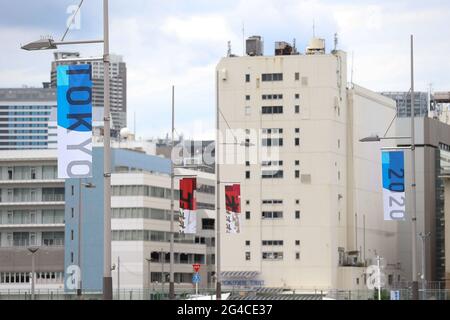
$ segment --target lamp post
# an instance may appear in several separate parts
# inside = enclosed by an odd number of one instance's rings
[[[411,149],[411,219],[412,263],[412,299],[417,301],[419,297],[418,290],[417,256],[417,223],[416,200],[416,191],[415,152],[416,147],[415,142],[415,103],[414,80],[414,39],[412,34],[411,37],[411,91],[410,89],[411,97],[411,137],[386,137],[372,136],[360,140],[360,142],[380,142],[381,140],[396,139],[411,139],[411,147],[403,148],[389,148],[392,149]]]
[[[427,239],[431,236],[431,232],[426,233],[426,234],[421,232],[420,234],[419,232],[419,237],[421,238],[422,242],[422,289],[425,290],[426,288],[426,243]]]
[[[79,207],[78,236],[78,265],[81,272],[80,276],[79,274],[79,279],[77,291],[77,295],[80,299],[82,295],[82,273],[83,275],[82,268],[82,224],[83,218],[82,197],[82,187],[84,187],[88,189],[92,189],[97,187],[93,184],[91,183],[82,183],[80,179],[79,188]]]
[[[103,40],[97,40],[64,41],[58,42],[51,39],[42,39],[22,46],[22,49],[29,51],[44,50],[52,50],[57,49],[59,45],[68,45],[91,44],[103,43],[103,56],[94,58],[82,59],[65,59],[64,62],[89,61],[103,61],[104,67],[104,159],[104,244],[103,283],[103,298],[106,300],[112,300],[112,296],[111,247],[111,148],[110,125],[111,121],[110,110],[110,80],[109,76],[110,72],[109,34],[109,0],[103,0]]]
[[[32,261],[31,280],[31,290],[32,300],[35,300],[35,254],[38,252],[39,248],[37,247],[32,247],[28,248],[28,250],[31,254],[32,256]]]

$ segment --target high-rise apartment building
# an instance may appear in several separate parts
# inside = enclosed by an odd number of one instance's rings
[[[121,129],[127,127],[127,71],[126,64],[123,60],[122,56],[116,55],[111,55],[110,74],[110,82],[111,88],[110,99],[113,135],[118,136]],[[102,61],[83,61],[82,59],[76,62],[78,64],[92,64],[93,98],[93,108],[104,108],[104,66]],[[80,54],[76,52],[55,52],[54,57],[56,60],[52,62],[51,77],[51,86],[56,88],[56,69],[57,65],[72,64],[75,62],[64,62],[64,59],[80,59]]]
[[[229,56],[221,60],[216,69],[220,138],[219,162],[222,194],[224,184],[241,182],[241,230],[239,234],[226,233],[224,195],[221,201],[221,273],[223,283],[250,283],[255,280],[265,287],[318,290],[365,288],[365,265],[376,264],[376,257],[381,255],[386,266],[387,286],[403,279],[397,255],[397,222],[384,222],[382,197],[381,158],[380,146],[360,143],[359,139],[375,134],[383,135],[397,112],[394,101],[358,86],[347,84],[347,61],[345,52],[338,50],[326,54],[324,40],[314,38],[304,56],[285,43],[277,43],[276,55],[272,56],[252,53],[243,57]]]
[[[54,89],[46,88],[7,88],[5,89],[0,89],[0,150],[5,150],[42,149],[46,149],[50,146],[56,143],[56,128],[52,128],[51,117],[56,118],[56,93]]]
[[[381,94],[396,101],[397,105],[397,116],[400,118],[407,117],[411,117],[411,94],[408,92],[382,92]],[[414,113],[416,117],[428,117],[429,112],[430,108],[430,102],[429,93],[425,92],[415,92]]]

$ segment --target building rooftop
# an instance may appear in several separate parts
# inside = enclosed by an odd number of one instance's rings
[[[26,102],[24,101],[37,102],[56,102],[56,90],[51,88],[5,88],[0,90],[0,101],[19,101]]]

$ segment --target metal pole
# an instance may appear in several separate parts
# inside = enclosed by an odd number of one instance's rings
[[[78,282],[77,295],[80,300],[82,293],[82,271],[81,273],[82,268],[81,261],[81,234],[82,214],[82,181],[83,180],[79,179],[79,199],[78,226],[78,264],[80,272]]]
[[[170,213],[171,211],[170,220],[170,274],[169,295],[169,300],[175,300],[174,275],[174,163],[173,154],[174,146],[175,116],[175,88],[176,87],[172,86],[172,130],[171,137],[172,141],[171,146],[171,194]]]
[[[418,292],[417,269],[417,238],[417,225],[416,202],[416,184],[415,161],[415,104],[414,81],[414,37],[415,36],[411,35],[411,168],[412,186],[411,184],[412,192],[412,222],[411,226],[412,236],[411,234],[412,240],[412,300],[418,300],[419,297]]]
[[[118,300],[120,300],[120,256],[118,256],[117,261],[118,259],[118,264],[117,275],[118,279],[117,280],[117,284],[118,296]]]
[[[380,260],[381,260],[380,256],[377,256],[377,260],[378,274],[377,286],[378,288],[378,300],[381,300],[381,271]]]
[[[363,252],[364,266],[366,266],[366,217],[364,213],[363,218]]]
[[[111,150],[110,139],[111,135],[110,130],[110,125],[111,121],[110,116],[110,76],[109,78],[110,68],[109,39],[109,11],[108,0],[103,0],[104,22],[103,20],[104,38],[104,254],[103,287],[103,296],[104,300],[112,300],[112,287],[111,264]]]
[[[431,233],[423,234],[425,233],[420,233],[419,235],[422,241],[422,284],[422,289],[425,290],[426,288],[426,241],[429,236],[430,238]]]
[[[35,298],[35,253],[37,252],[32,252],[32,275],[31,273],[32,278],[31,287],[32,299],[34,302]]]
[[[164,296],[165,282],[164,268],[165,262],[165,252],[164,254],[163,249],[161,249],[161,251],[160,255],[162,259],[161,269],[162,279],[162,296]]]
[[[220,109],[219,104],[219,74],[216,70],[216,131],[217,129],[216,138],[216,145],[215,149],[216,157],[216,257],[215,261],[216,265],[216,300],[221,300],[221,252],[220,254],[221,246],[221,228],[220,201],[221,197],[220,190],[221,192],[220,183],[220,164],[219,166],[220,158],[219,154],[220,148],[220,141],[219,118]]]

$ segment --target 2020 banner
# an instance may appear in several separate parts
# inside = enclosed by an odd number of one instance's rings
[[[405,179],[404,155],[404,151],[382,152],[382,165],[383,189],[384,211],[384,217],[385,221],[405,221],[406,215]]]
[[[239,183],[234,185],[226,186],[225,188],[226,210],[226,233],[233,234],[239,234],[241,230],[241,202],[240,187]]]
[[[92,178],[92,66],[87,64],[85,65],[62,65],[57,67],[57,82],[58,126],[58,177],[61,179],[76,178]]]
[[[196,178],[186,178],[180,180],[180,198],[179,205],[180,209],[179,222],[179,232],[182,234],[196,234],[197,228],[196,202],[195,193],[197,187]]]

